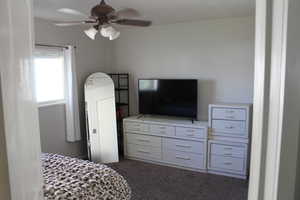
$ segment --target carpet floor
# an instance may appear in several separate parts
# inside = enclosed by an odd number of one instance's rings
[[[189,171],[170,167],[156,165],[132,160],[123,160],[118,163],[108,165],[125,177],[132,189],[132,200],[247,200],[248,186],[248,182],[244,180],[209,174]]]

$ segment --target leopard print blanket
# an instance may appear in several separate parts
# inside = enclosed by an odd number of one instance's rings
[[[126,181],[122,176],[112,169],[102,164],[96,164],[91,162],[63,156],[54,154],[42,154],[42,160],[44,184],[44,194],[45,200],[130,200],[131,196],[131,190]]]

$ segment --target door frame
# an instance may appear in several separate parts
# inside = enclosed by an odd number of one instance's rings
[[[276,200],[278,196],[278,187],[282,133],[282,128],[284,105],[285,81],[286,59],[287,26],[288,20],[288,8],[289,0],[256,0],[256,18],[255,61],[254,101],[252,142],[251,155],[251,164],[248,200]]]
[[[277,199],[278,182],[280,159],[280,153],[282,133],[282,123],[284,96],[285,76],[286,34],[288,7],[288,0],[256,0],[256,12],[255,67],[254,94],[254,109],[251,166],[248,200]],[[32,0],[26,0],[26,6],[32,7]],[[29,186],[40,188],[40,181],[34,185]],[[41,153],[38,148],[31,153]],[[10,188],[13,190],[18,188]],[[16,150],[15,154],[19,153]],[[268,171],[265,170],[267,167]]]

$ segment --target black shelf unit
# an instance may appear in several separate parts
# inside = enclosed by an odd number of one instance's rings
[[[129,116],[130,109],[129,106],[129,74],[127,73],[109,73],[108,75],[111,77],[114,82],[115,88],[116,107],[117,117],[117,126],[118,138],[119,152],[120,156],[124,156],[124,148],[123,123],[123,119]]]

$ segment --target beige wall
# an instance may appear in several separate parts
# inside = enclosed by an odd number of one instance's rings
[[[68,155],[77,156],[83,156],[85,151],[85,146],[83,142],[79,142],[75,143],[66,142],[66,135],[64,131],[66,130],[65,104],[60,104],[56,105],[41,107],[39,109],[39,116],[41,131],[41,143],[43,152],[48,152]]]
[[[61,45],[71,44],[76,46],[76,58],[77,74],[79,85],[79,94],[82,128],[82,132],[85,132],[84,123],[85,122],[83,112],[84,114],[83,84],[88,75],[94,72],[103,72],[107,70],[108,66],[110,66],[110,45],[109,41],[100,37],[93,41],[89,39],[84,35],[83,31],[85,27],[56,27],[51,22],[44,20],[35,18],[35,37],[36,43],[54,44]],[[67,143],[65,138],[66,134],[65,119],[65,111],[63,105],[57,105],[53,106],[39,108],[41,136],[42,151],[46,152],[57,153],[74,156],[80,156],[85,155],[85,146],[84,142],[71,143]]]
[[[6,146],[6,141],[4,125],[4,118],[3,107],[2,96],[1,83],[0,84],[0,190],[1,198],[6,199],[10,199],[10,192],[9,177],[8,164]]]
[[[77,46],[77,68],[80,90],[81,109],[83,113],[83,84],[87,75],[95,71],[120,72],[129,72],[131,76],[131,102],[131,114],[137,114],[137,78],[195,78],[199,80],[199,98],[198,119],[207,119],[208,104],[216,102],[240,102],[251,103],[253,94],[254,28],[254,20],[251,16],[246,18],[240,18],[216,20],[206,20],[189,23],[183,23],[145,28],[139,28],[121,29],[121,37],[113,42],[104,39],[100,36],[94,41],[89,40],[82,32],[84,28],[62,28],[53,26],[50,22],[39,19],[35,20],[36,41],[41,43],[58,44],[73,44]],[[85,155],[85,147],[82,142],[78,143],[65,143],[65,124],[64,107],[61,105],[39,108],[41,132],[42,150],[46,152],[60,153],[70,155]],[[84,124],[84,118],[80,119]]]
[[[297,163],[296,170],[297,168],[296,177],[295,192],[295,198],[294,198],[295,200],[300,199],[300,190],[297,188],[300,188],[300,136],[299,138],[300,133],[300,129],[299,127],[298,136],[298,148],[297,150],[298,154]],[[299,126],[300,128],[300,123]]]
[[[300,17],[299,11],[300,7],[300,0],[289,0],[289,13],[288,18],[287,41],[286,66],[285,89],[283,127],[282,145],[280,167],[279,186],[279,200],[290,200],[294,199],[296,200],[300,199],[300,152],[299,154],[300,147],[299,143],[300,139],[299,135],[300,133],[300,108],[299,104],[300,100],[300,81],[299,77],[300,73],[300,42],[299,38],[300,34],[300,25],[299,21]]]
[[[199,99],[198,118],[203,120],[208,118],[208,104],[216,102],[232,102],[251,103],[253,98],[254,56],[254,17],[241,18],[214,20],[206,20],[190,23],[181,23],[169,25],[155,26],[148,28],[133,28],[121,30],[121,37],[114,42],[112,50],[113,55],[112,68],[111,70],[117,72],[129,72],[131,76],[131,113],[135,115],[138,111],[137,88],[137,80],[140,78],[195,78],[199,80]]]

